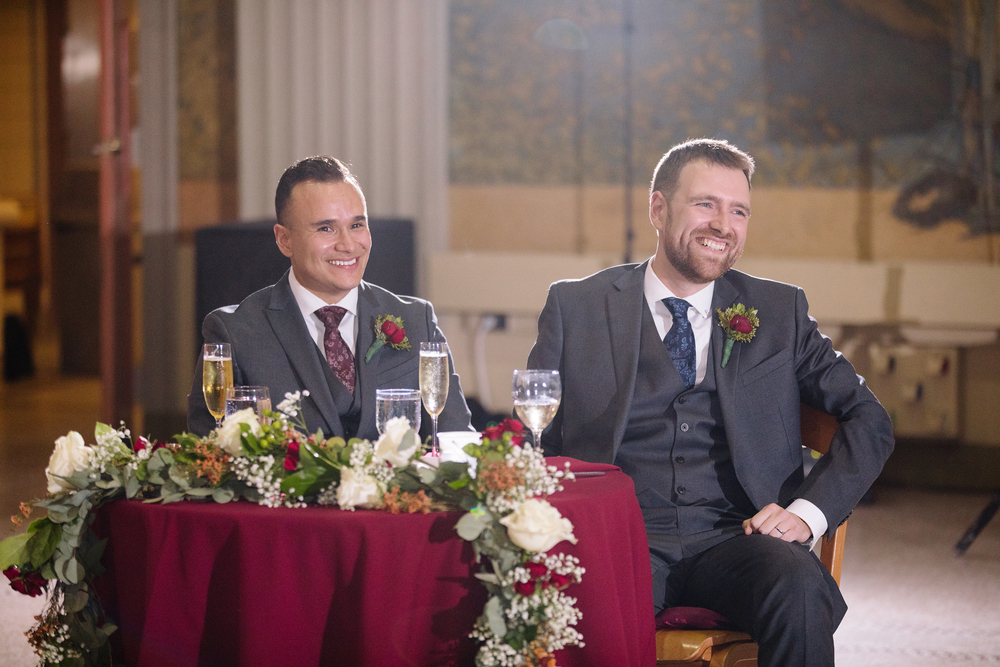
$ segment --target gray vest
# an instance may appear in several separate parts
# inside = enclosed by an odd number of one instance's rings
[[[632,477],[645,521],[651,549],[658,543],[669,551],[698,552],[742,531],[742,521],[754,514],[755,510],[736,478],[724,429],[715,382],[715,361],[710,350],[706,376],[700,384],[688,391],[659,336],[648,308],[644,306],[636,384],[623,440],[614,462]]]
[[[355,386],[353,395],[348,391],[330,367],[323,352],[315,346],[321,361],[321,365],[324,370],[326,380],[330,390],[341,421],[345,440],[356,436],[360,423],[361,406],[360,393],[360,372],[357,368],[357,358],[355,354]],[[323,434],[328,438],[333,434]]]

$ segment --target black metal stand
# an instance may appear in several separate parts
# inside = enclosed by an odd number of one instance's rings
[[[980,533],[1000,509],[1000,492],[998,492],[982,511],[978,517],[967,530],[955,547],[956,555],[961,557],[965,553]]]

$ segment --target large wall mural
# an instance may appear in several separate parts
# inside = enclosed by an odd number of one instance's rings
[[[977,91],[978,62],[952,56],[954,10],[951,0],[815,0],[766,0],[451,0],[451,182],[457,185],[523,184],[528,185],[621,184],[626,177],[630,135],[635,185],[639,188],[664,150],[688,137],[709,136],[727,139],[750,151],[758,161],[757,186],[894,189],[908,197],[895,210],[897,216],[921,228],[949,217],[964,218],[972,233],[987,231],[981,215],[972,214],[982,170],[967,153],[977,128],[961,115]]]

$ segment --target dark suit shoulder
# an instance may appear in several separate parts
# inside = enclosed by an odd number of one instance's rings
[[[632,263],[613,266],[582,278],[576,279],[564,279],[553,283],[550,288],[573,293],[578,292],[589,292],[603,290],[614,284],[624,276],[634,271],[643,272],[645,263],[639,264]],[[639,276],[640,282],[643,277]]]
[[[388,304],[397,304],[404,307],[415,306],[425,308],[431,305],[429,301],[413,296],[397,294],[377,285],[363,281],[360,286],[361,293],[360,296],[380,305],[384,306]]]
[[[755,276],[731,268],[721,279],[727,281],[742,294],[760,294],[774,298],[779,298],[783,296],[792,296],[802,289],[792,284]]]

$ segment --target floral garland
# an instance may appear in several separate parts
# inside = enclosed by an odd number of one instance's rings
[[[45,509],[48,515],[32,522],[26,532],[0,541],[0,567],[14,589],[28,595],[48,594],[48,605],[26,636],[43,665],[85,666],[110,663],[109,636],[118,628],[105,616],[91,582],[104,571],[100,563],[104,545],[90,529],[94,511],[110,500],[125,498],[167,503],[191,498],[225,503],[238,498],[268,506],[338,505],[341,509],[376,508],[395,513],[465,510],[455,529],[459,536],[471,542],[482,570],[477,576],[490,596],[470,636],[482,642],[475,663],[482,667],[527,665],[554,667],[554,652],[568,645],[584,646],[575,626],[582,615],[564,591],[585,573],[575,556],[547,553],[563,539],[576,543],[572,524],[544,499],[574,474],[547,465],[541,452],[523,442],[523,426],[510,418],[484,431],[481,444],[466,445],[465,452],[475,459],[474,471],[464,462],[423,463],[421,442],[404,418],[391,419],[378,442],[308,434],[300,414],[301,399],[309,392],[296,392],[259,418],[251,408],[232,414],[206,438],[184,433],[173,443],[152,443],[141,437],[133,440],[127,428],[97,424],[92,447],[75,431],[57,440],[47,471],[49,497],[21,505],[21,514],[11,518],[16,527],[29,517],[33,508]]]

